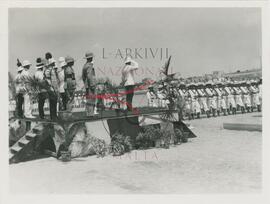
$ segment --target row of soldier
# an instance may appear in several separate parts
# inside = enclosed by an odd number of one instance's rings
[[[76,84],[75,73],[73,68],[75,60],[69,56],[59,58],[58,62],[54,59],[51,53],[47,52],[44,59],[40,57],[36,59],[36,70],[33,77],[30,71],[32,65],[29,60],[24,60],[22,64],[18,59],[17,62],[17,74],[15,78],[16,100],[16,112],[18,117],[35,118],[32,114],[33,104],[30,102],[33,101],[33,88],[31,82],[36,81],[37,97],[39,117],[44,120],[44,107],[47,99],[49,102],[50,118],[53,120],[57,119],[57,110],[67,111],[72,105],[76,88]],[[85,85],[86,95],[90,93],[94,93],[95,81],[95,71],[93,67],[93,53],[87,52],[85,55],[86,62],[84,65],[82,72],[82,77]],[[94,114],[94,108],[95,100],[90,99],[91,107],[91,114]],[[32,76],[34,80],[29,80]]]
[[[163,83],[157,86],[149,86],[147,94],[148,104],[151,107],[167,107],[171,103],[169,99],[173,98],[175,104],[180,108],[182,120],[186,115],[189,119],[200,118],[202,114],[206,114],[207,117],[218,116],[222,113],[223,115],[236,114],[238,110],[242,113],[248,112],[252,112],[256,110],[260,112],[262,104],[262,79],[255,81],[256,80],[232,82],[231,81],[221,82],[193,83],[187,84],[177,81],[173,81],[170,83]]]

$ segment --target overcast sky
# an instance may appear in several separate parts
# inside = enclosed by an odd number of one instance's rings
[[[143,57],[137,60],[141,69],[136,76],[136,82],[145,77],[156,78],[151,74],[156,74],[165,61],[166,47],[172,58],[171,66],[174,72],[178,72],[184,77],[189,76],[200,75],[214,71],[222,70],[226,72],[256,68],[260,67],[261,43],[261,12],[259,8],[111,8],[63,9],[39,8],[15,9],[9,9],[9,70],[16,75],[16,58],[29,60],[34,64],[37,57],[44,57],[45,52],[50,51],[57,60],[61,56],[70,55],[76,59],[75,68],[77,76],[81,74],[81,70],[84,63],[83,57],[86,51],[92,51],[95,55],[95,65],[98,77],[106,76],[117,82],[121,81],[118,71],[123,65],[123,60],[120,58],[118,48],[123,56],[126,48],[131,48],[133,52],[140,47],[139,54]],[[156,53],[157,57],[152,57],[151,52]],[[163,55],[161,60],[160,53],[162,48]],[[148,57],[145,57],[145,48],[147,52]],[[35,71],[34,65],[31,70]]]

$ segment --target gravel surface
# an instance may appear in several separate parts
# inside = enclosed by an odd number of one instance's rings
[[[10,165],[10,187],[11,193],[49,193],[53,194],[64,193],[169,193],[185,194],[212,193],[261,193],[262,165],[262,132],[235,131],[222,129],[223,122],[229,122],[257,124],[261,124],[262,119],[260,113],[253,113],[251,114],[241,114],[234,116],[223,116],[215,118],[186,121],[194,127],[192,130],[198,137],[189,140],[189,142],[181,145],[173,146],[169,149],[151,149],[144,151],[133,151],[120,157],[107,156],[104,158],[96,158],[95,156],[83,158],[79,158],[67,163],[60,162],[53,158],[49,158]]]

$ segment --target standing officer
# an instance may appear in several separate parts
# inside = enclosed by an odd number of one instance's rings
[[[135,70],[139,69],[138,68],[138,63],[131,59],[132,58],[128,56],[125,61],[125,65],[123,69],[122,70],[122,83],[125,87],[126,94],[127,110],[130,111],[132,110],[132,102],[134,93],[134,89],[135,85],[134,76]]]
[[[62,111],[66,111],[67,109],[67,104],[68,100],[67,93],[65,91],[65,69],[67,65],[65,61],[65,58],[64,57],[60,57],[58,60],[59,67],[62,68],[59,71],[58,75],[59,79],[59,91],[61,99],[61,109]]]
[[[23,109],[24,99],[24,95],[26,91],[25,86],[23,79],[22,72],[24,69],[18,59],[17,62],[17,74],[15,78],[15,82],[16,100],[16,107],[17,115],[19,118],[23,118]]]
[[[42,119],[44,119],[44,107],[45,101],[47,97],[46,89],[42,88],[40,88],[40,90],[38,92],[38,105],[39,117]],[[44,79],[44,70],[43,72],[44,65],[41,59],[42,58],[37,58],[36,61],[36,67],[37,71],[35,73],[35,77],[42,85],[42,87],[46,83]]]
[[[56,61],[52,58],[51,57],[48,61],[47,67],[44,74],[45,74],[45,77],[46,81],[50,87],[50,88],[48,91],[49,102],[50,116],[52,120],[56,120],[57,118],[57,101],[58,95],[57,97],[58,91],[59,77],[57,71],[55,63]]]
[[[72,102],[74,98],[74,94],[76,89],[76,84],[75,73],[73,67],[74,63],[74,59],[72,57],[68,56],[65,59],[65,60],[67,64],[66,68],[64,69],[65,77],[65,92],[67,93],[68,101],[68,110],[70,110],[72,109],[72,105],[71,102]]]
[[[82,74],[82,80],[83,80],[86,92],[86,112],[87,116],[92,116],[94,115],[95,101],[96,101],[95,92],[96,81],[95,70],[93,64],[93,53],[89,52],[88,51],[85,55],[86,62],[83,67]]]
[[[32,108],[30,94],[30,86],[29,88],[26,82],[29,77],[31,77],[30,71],[29,71],[32,64],[27,60],[24,60],[22,65],[24,69],[22,72],[22,76],[24,79],[24,80],[26,91],[24,94],[24,114],[26,118],[35,118],[32,114]]]

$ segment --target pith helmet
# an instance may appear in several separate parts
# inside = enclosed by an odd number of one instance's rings
[[[17,68],[17,72],[19,72],[23,70],[25,69],[21,66],[20,66]]]
[[[37,58],[36,61],[36,69],[40,69],[44,67],[44,65],[41,58]]]
[[[86,52],[85,55],[84,59],[93,58],[94,56],[92,52]]]
[[[60,68],[61,67],[63,67],[67,65],[65,61],[65,58],[64,57],[60,57],[58,60]]]
[[[72,56],[67,56],[65,59],[66,63],[69,63],[74,62],[74,58],[70,57]]]
[[[127,56],[125,60],[125,64],[129,63],[130,61],[131,63],[131,57],[129,56]]]
[[[50,65],[57,62],[56,61],[54,58],[50,58],[48,61],[48,65]]]
[[[22,64],[23,67],[30,66],[32,65],[29,60],[24,60]]]

